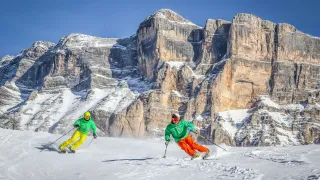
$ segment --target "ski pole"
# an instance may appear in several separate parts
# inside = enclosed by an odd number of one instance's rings
[[[88,146],[89,148],[90,145],[94,139],[93,137]]]
[[[189,131],[193,132],[202,138],[212,143],[225,151],[228,151],[215,143],[206,138],[198,133],[192,130]]]
[[[47,146],[50,146],[56,142],[70,132],[75,129],[75,127],[69,131],[56,140],[49,145]],[[41,152],[45,149],[43,149],[39,152]]]
[[[166,158],[166,155],[168,144],[166,144],[165,154],[164,154],[163,158]]]

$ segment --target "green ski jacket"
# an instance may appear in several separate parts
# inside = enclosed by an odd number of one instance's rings
[[[88,133],[91,127],[94,133],[96,133],[96,127],[94,121],[92,119],[88,120],[88,121],[83,118],[82,118],[78,120],[74,123],[74,127],[75,125],[79,125],[78,130],[79,131],[84,134],[88,134]]]
[[[166,141],[170,141],[170,135],[172,135],[172,136],[176,142],[178,142],[183,139],[187,137],[189,133],[187,129],[189,127],[193,130],[194,130],[194,126],[193,124],[189,122],[184,120],[180,120],[177,124],[171,123],[166,127],[165,134],[165,139]]]

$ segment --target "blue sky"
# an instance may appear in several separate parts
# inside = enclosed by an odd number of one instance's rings
[[[62,37],[72,33],[80,33],[104,37],[127,37],[135,33],[139,25],[144,19],[158,10],[164,8],[171,9],[198,25],[203,26],[208,18],[232,20],[232,17],[237,13],[251,13],[268,20],[275,22],[285,22],[293,25],[303,32],[320,37],[320,9],[320,0],[314,0],[227,0],[193,0],[189,2],[185,0],[111,0],[56,0],[52,1],[44,0],[7,0],[1,2],[0,9],[0,57],[7,55],[16,55],[23,49],[29,47],[34,42],[38,40],[56,42]]]

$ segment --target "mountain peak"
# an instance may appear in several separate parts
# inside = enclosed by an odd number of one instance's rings
[[[148,20],[152,18],[158,18],[167,19],[168,21],[180,23],[184,24],[195,25],[195,24],[188,20],[183,17],[177,13],[172,10],[168,9],[161,9],[157,11],[146,19],[147,20]]]
[[[155,15],[160,14],[172,14],[181,16],[179,14],[170,9],[161,9],[159,10],[154,13]]]
[[[35,41],[31,46],[31,47],[24,49],[16,56],[19,57],[26,57],[33,58],[38,57],[48,50],[53,49],[56,45],[55,43],[44,41]]]
[[[84,47],[108,47],[113,45],[117,43],[118,38],[104,38],[93,36],[77,33],[72,33],[60,39],[57,46],[55,47],[64,49],[65,48],[78,49]]]
[[[14,59],[15,56],[5,55],[7,56],[2,57],[0,60],[1,61],[9,61],[13,59]]]
[[[50,48],[54,47],[56,44],[51,42],[43,41],[37,41],[35,42],[34,42],[30,48],[42,47],[43,48],[47,50]]]

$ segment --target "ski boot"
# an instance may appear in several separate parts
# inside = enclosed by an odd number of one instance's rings
[[[206,159],[211,156],[210,150],[208,153],[207,151],[203,157],[203,159]]]
[[[199,157],[201,155],[197,152],[196,152],[191,159],[192,160]]]
[[[71,153],[75,153],[75,150],[72,149],[72,147],[69,147],[69,152]]]
[[[59,148],[60,152],[58,153],[66,153],[66,150],[64,148],[60,147]]]

